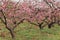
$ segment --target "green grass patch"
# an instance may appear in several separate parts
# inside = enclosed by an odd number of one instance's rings
[[[48,29],[47,25],[46,27],[44,27],[44,29],[41,30],[41,29],[39,29],[40,28],[34,25],[30,24],[31,23],[25,22],[20,24],[20,25],[18,25],[18,27],[16,27],[14,31],[15,31],[15,33],[16,35],[15,36],[16,36],[16,39],[15,40],[60,40],[60,26],[56,25],[50,29]],[[10,35],[9,31],[5,28],[5,26],[3,25],[3,23],[0,24],[0,27],[2,30],[0,30],[0,40],[12,40],[11,36]],[[4,33],[2,34],[2,33]],[[4,34],[4,35],[3,34]],[[2,36],[3,35],[3,36]]]

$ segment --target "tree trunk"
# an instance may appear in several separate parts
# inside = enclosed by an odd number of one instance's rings
[[[15,38],[14,31],[13,30],[9,30],[11,35],[13,39]]]
[[[14,40],[15,36],[14,31],[12,28],[6,27],[9,31],[11,35],[11,36]]]

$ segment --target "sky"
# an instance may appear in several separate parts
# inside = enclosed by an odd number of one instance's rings
[[[19,0],[10,0],[14,2],[18,2]],[[56,2],[59,2],[60,0],[55,0]],[[20,2],[23,2],[24,0],[20,0]],[[37,0],[41,2],[42,0]],[[27,1],[25,0],[25,1]],[[30,1],[32,1],[30,0]],[[0,0],[1,1],[1,0]]]
[[[28,1],[26,2],[30,1],[32,4],[32,1],[33,1],[34,4],[34,1],[33,0],[16,0],[12,0],[10,1],[16,2],[16,3],[20,1],[22,4],[24,1]],[[35,1],[42,2],[44,0],[35,0]],[[56,2],[60,2],[60,0],[53,0]]]
[[[16,2],[20,1],[18,0],[12,0],[12,1]],[[23,0],[20,0],[21,1],[19,2],[23,2]],[[40,1],[42,0],[38,0]]]
[[[19,2],[19,1],[23,3],[24,1],[27,1],[27,0],[11,0],[12,2]],[[39,2],[41,2],[42,0],[34,0]],[[60,2],[60,0],[55,0],[56,2]],[[28,1],[31,1],[32,2],[32,0],[28,0]],[[1,1],[1,0],[0,0]],[[34,1],[33,2],[34,2]],[[1,3],[1,2],[0,3]]]

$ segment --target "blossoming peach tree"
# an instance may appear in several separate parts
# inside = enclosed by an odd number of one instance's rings
[[[54,25],[52,24],[56,24],[55,23],[60,25],[60,11],[59,7],[55,6],[54,2],[52,1],[50,2],[46,0],[43,0],[42,4],[43,3],[46,3],[43,5],[39,5],[41,4],[41,2],[35,0],[33,0],[32,2],[28,1],[30,2],[26,2],[26,1],[22,3],[19,1],[16,3],[13,2],[9,0],[7,1],[8,0],[3,1],[5,0],[1,0],[0,11],[0,17],[1,21],[5,24],[6,28],[9,30],[12,37],[13,39],[15,37],[14,30],[21,22],[22,24],[24,20],[28,21],[28,22],[37,26],[41,29],[47,25],[48,25],[48,28],[50,28]],[[34,1],[38,4],[34,4],[33,1]],[[43,7],[44,6],[46,7]]]

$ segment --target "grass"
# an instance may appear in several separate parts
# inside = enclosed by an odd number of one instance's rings
[[[25,22],[19,25],[19,26],[14,29],[16,30],[14,30],[16,35],[14,36],[16,36],[15,40],[60,40],[60,27],[57,25],[54,26],[56,27],[53,27],[50,29],[47,28],[47,25],[43,30],[39,29],[39,27],[31,24],[27,22]],[[9,32],[1,22],[0,25],[0,29],[1,27],[0,34],[0,40],[12,40],[12,39]]]

